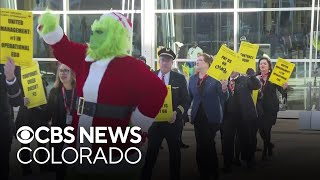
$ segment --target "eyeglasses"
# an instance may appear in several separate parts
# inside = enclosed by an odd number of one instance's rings
[[[68,69],[59,69],[59,72],[62,73],[70,73],[70,70]]]

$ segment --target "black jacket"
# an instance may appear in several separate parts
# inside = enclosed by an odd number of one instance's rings
[[[190,105],[187,87],[187,83],[185,78],[183,75],[173,71],[170,71],[169,85],[171,85],[172,97],[172,101],[173,111],[177,111],[177,119],[181,120],[185,112],[186,114]],[[154,72],[157,76],[160,70]],[[180,109],[184,109],[182,113]]]
[[[258,90],[261,86],[259,79],[258,79],[254,76],[239,76],[235,81],[235,86],[233,96],[231,91],[228,87],[229,93],[230,95],[228,100],[226,101],[224,109],[224,114],[231,112],[240,114],[243,120],[256,120],[257,118],[257,113],[253,100],[252,95],[252,91],[254,90]]]
[[[10,145],[10,144],[12,140],[12,133],[13,129],[12,125],[13,123],[11,117],[11,116],[13,112],[11,112],[11,106],[12,106],[16,107],[22,105],[23,101],[21,93],[22,91],[20,77],[20,68],[16,66],[15,76],[16,74],[16,82],[12,85],[7,85],[6,80],[4,75],[3,66],[4,65],[0,64],[0,143],[2,147],[0,148],[7,148],[2,146]]]
[[[66,127],[66,113],[67,113],[65,109],[62,91],[62,88],[52,88],[49,95],[48,104],[48,108],[50,117],[52,120],[52,126],[55,126],[62,127],[62,128]],[[72,107],[75,107],[76,105],[76,101],[77,97],[76,96],[76,92],[75,92],[74,93],[73,105]],[[73,108],[73,112],[76,111],[75,108]],[[75,88],[74,87],[74,92],[75,90]]]
[[[269,113],[275,115],[278,113],[279,109],[279,100],[277,96],[276,90],[277,90],[283,95],[287,93],[283,88],[277,85],[272,83],[268,80],[267,81],[263,89],[260,93],[259,96],[258,100],[258,104],[260,111],[259,110],[259,115],[261,115],[265,113]],[[262,92],[262,95],[261,93]]]

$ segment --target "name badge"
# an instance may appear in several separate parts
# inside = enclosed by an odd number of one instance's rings
[[[69,114],[69,112],[66,116],[66,123],[67,125],[71,125],[72,121],[72,115]]]

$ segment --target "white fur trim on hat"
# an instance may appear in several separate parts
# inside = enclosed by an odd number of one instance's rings
[[[110,17],[114,18],[114,19],[119,21],[128,31],[131,35],[132,33],[132,24],[129,19],[124,16],[123,14],[116,12],[111,12],[113,13],[109,13],[103,14],[100,18],[100,20],[106,17]]]
[[[40,37],[42,37],[47,44],[52,45],[53,45],[59,42],[63,37],[64,33],[61,27],[59,26],[53,31],[48,33],[44,35],[41,35],[40,30],[39,31],[40,23],[37,27],[37,32],[38,32]]]
[[[154,121],[154,118],[151,118],[142,114],[137,107],[133,113],[132,112],[131,119],[132,125],[140,127],[143,132],[148,132],[148,130]]]

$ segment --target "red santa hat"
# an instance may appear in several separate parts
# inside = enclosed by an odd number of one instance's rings
[[[110,17],[114,18],[114,19],[119,21],[128,31],[131,35],[132,33],[132,24],[130,20],[122,14],[118,12],[110,12],[112,13],[107,13],[102,15],[100,18],[100,20],[106,17]]]

